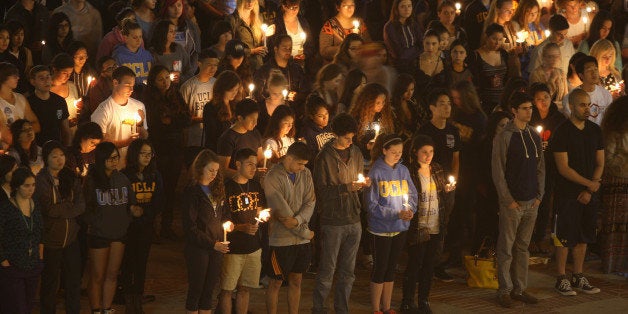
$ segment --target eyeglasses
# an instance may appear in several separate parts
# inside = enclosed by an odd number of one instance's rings
[[[116,155],[112,156],[106,159],[107,162],[113,162],[111,163],[119,161],[120,157],[119,155]]]

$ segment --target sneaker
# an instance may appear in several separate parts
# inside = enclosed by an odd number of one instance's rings
[[[576,291],[573,290],[570,281],[565,277],[567,276],[561,276],[557,278],[557,282],[556,283],[555,288],[561,295],[566,296],[573,296],[577,295]]]
[[[581,274],[574,274],[571,281],[571,285],[582,292],[586,294],[595,294],[600,292],[601,290],[600,289],[589,284],[588,280]]]
[[[511,308],[512,306],[512,300],[509,294],[498,294],[497,299],[499,305],[505,308]]]
[[[454,278],[450,275],[443,269],[442,268],[438,268],[434,270],[434,277],[439,280],[443,282],[453,282],[454,280]]]
[[[536,304],[538,303],[538,299],[524,291],[520,294],[518,294],[511,292],[511,294],[510,295],[512,299],[516,300],[529,304]]]

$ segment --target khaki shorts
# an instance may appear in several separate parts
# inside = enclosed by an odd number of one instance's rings
[[[241,286],[255,288],[259,287],[260,274],[261,270],[261,249],[258,250],[249,254],[225,254],[223,258],[221,277],[221,290],[231,291],[237,288],[237,286]]]

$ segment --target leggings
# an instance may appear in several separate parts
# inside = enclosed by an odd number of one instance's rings
[[[212,310],[212,302],[213,298],[212,293],[219,281],[222,264],[223,254],[213,249],[206,249],[195,247],[190,245],[186,245],[184,253],[188,271],[188,284],[189,284],[186,302],[186,310],[190,311],[207,310]]]
[[[405,244],[406,233],[405,231],[391,237],[372,234],[373,242],[373,268],[371,276],[371,282],[378,283],[390,282],[394,281],[396,265]]]

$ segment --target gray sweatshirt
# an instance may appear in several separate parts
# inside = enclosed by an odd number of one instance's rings
[[[271,210],[269,242],[269,246],[288,246],[309,243],[310,231],[308,225],[310,219],[313,213],[315,205],[315,198],[314,187],[312,177],[309,169],[305,169],[297,173],[294,184],[290,179],[284,165],[280,162],[272,167],[268,172],[264,180],[263,184],[268,206]],[[292,229],[286,228],[276,217],[294,217],[298,222],[298,226]]]

